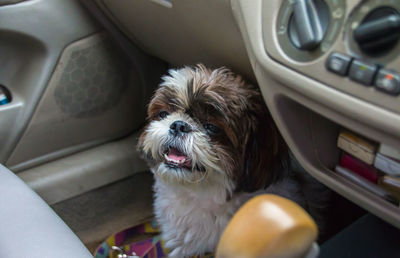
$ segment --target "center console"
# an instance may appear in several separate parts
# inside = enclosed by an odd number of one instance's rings
[[[239,27],[259,85],[269,109],[283,136],[297,158],[306,170],[323,183],[355,203],[400,228],[400,211],[397,202],[390,202],[373,193],[365,185],[359,184],[336,169],[344,152],[338,147],[338,137],[345,130],[378,146],[389,146],[395,150],[400,150],[400,43],[400,1],[392,0],[262,0],[247,1],[232,0],[232,7],[235,18]],[[371,155],[378,155],[374,149]]]
[[[264,1],[262,6],[263,30],[263,39],[265,51],[276,61],[328,86],[397,113],[400,113],[400,102],[397,96],[400,92],[400,57],[400,44],[397,44],[400,36],[400,2],[390,0],[374,1],[350,1],[340,0],[332,1],[320,0],[312,1],[302,0],[300,1]],[[270,17],[276,15],[275,25],[270,27]],[[271,45],[270,38],[277,40]],[[277,4],[277,9],[272,7],[273,3]]]

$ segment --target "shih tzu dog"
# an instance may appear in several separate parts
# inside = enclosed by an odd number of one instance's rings
[[[138,148],[146,159],[155,177],[155,201],[154,206],[156,219],[160,225],[165,246],[171,250],[170,257],[184,257],[213,252],[224,229],[232,216],[242,204],[254,195],[267,192],[274,193],[287,197],[305,206],[304,195],[299,194],[300,185],[289,176],[285,164],[288,157],[288,150],[271,118],[259,91],[254,87],[248,84],[238,75],[225,68],[211,70],[201,65],[194,67],[187,67],[177,70],[170,70],[155,93],[148,107],[148,122],[139,140]]]

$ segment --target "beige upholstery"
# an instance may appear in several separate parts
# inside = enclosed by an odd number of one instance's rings
[[[76,235],[69,228],[45,202],[21,180],[12,172],[0,164],[0,257],[17,258],[21,257],[38,258],[46,257],[69,258],[87,258],[92,256]]]

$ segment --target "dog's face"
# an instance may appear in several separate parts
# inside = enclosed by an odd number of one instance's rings
[[[235,75],[227,69],[219,69],[212,71],[200,65],[194,68],[185,68],[178,70],[171,70],[169,75],[163,77],[163,81],[150,102],[148,110],[148,123],[140,138],[138,147],[150,165],[155,176],[166,182],[190,185],[219,185],[229,192],[236,190],[254,191],[263,187],[277,178],[274,168],[277,159],[282,151],[282,145],[275,126],[271,120],[259,92],[251,86],[244,83],[240,76]]]

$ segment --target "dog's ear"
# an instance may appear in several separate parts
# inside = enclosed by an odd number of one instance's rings
[[[238,179],[236,191],[254,192],[255,191],[267,187],[268,185],[277,181],[283,177],[282,169],[280,169],[285,161],[285,159],[287,152],[287,147],[279,133],[277,128],[272,119],[264,103],[261,98],[252,102],[253,106],[250,110],[250,120],[247,133],[246,132],[247,138],[244,142],[243,161],[242,171],[239,172],[240,175]]]

